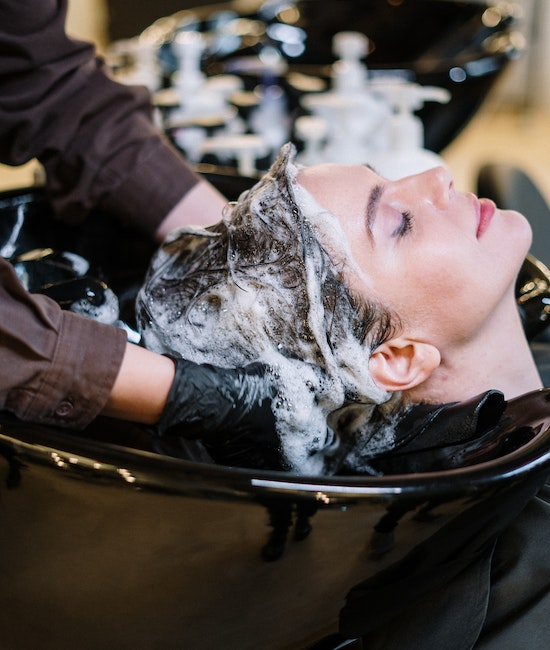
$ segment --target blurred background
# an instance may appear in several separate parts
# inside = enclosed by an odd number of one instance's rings
[[[479,167],[489,162],[504,162],[515,165],[526,171],[546,193],[546,187],[550,186],[550,156],[547,151],[550,139],[550,4],[547,0],[517,0],[506,4],[513,5],[517,20],[514,28],[524,39],[520,44],[521,54],[513,58],[483,101],[482,107],[455,138],[439,152],[452,171],[458,188],[464,190],[474,190]],[[212,3],[199,0],[188,2],[181,0],[135,0],[131,3],[121,0],[71,0],[68,21],[68,32],[75,37],[93,41],[101,54],[109,53],[114,43],[135,37],[160,18],[190,8],[194,8]],[[0,167],[0,190],[32,184],[38,166],[32,162],[19,168]],[[405,0],[385,0],[388,4],[401,5]],[[473,5],[478,0],[469,0]]]

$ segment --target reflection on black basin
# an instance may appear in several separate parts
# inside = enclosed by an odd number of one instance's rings
[[[422,592],[425,567],[421,558],[437,557],[441,565],[458,552],[466,554],[513,519],[539,487],[550,467],[550,392],[540,391],[511,402],[501,425],[488,438],[473,465],[425,474],[316,478],[220,467],[160,456],[147,451],[147,438],[140,429],[100,419],[84,436],[19,423],[5,416],[0,419],[0,620],[3,643],[11,650],[54,650],[112,648],[181,648],[300,649],[336,630],[339,612],[351,587],[390,567],[385,590],[411,577]],[[267,506],[283,502],[305,502],[314,505],[313,531],[305,541],[289,541],[284,556],[277,562],[263,562],[259,552],[267,537]],[[399,560],[412,552],[415,563]]]

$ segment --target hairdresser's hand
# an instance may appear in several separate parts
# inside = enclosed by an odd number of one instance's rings
[[[191,439],[200,439],[217,462],[239,466],[280,468],[279,443],[276,431],[276,420],[272,410],[272,402],[277,392],[276,379],[265,364],[253,363],[241,369],[225,369],[206,364],[198,364],[179,358],[176,362],[176,374],[157,428],[160,436],[175,436]]]

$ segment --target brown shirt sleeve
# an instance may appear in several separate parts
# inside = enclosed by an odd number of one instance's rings
[[[47,175],[47,188],[56,212],[67,221],[80,221],[95,206],[132,222],[152,234],[167,214],[198,180],[187,164],[152,123],[150,95],[145,88],[124,86],[113,81],[91,44],[70,39],[64,32],[67,0],[43,0],[31,3],[18,0],[0,0],[0,162],[19,165],[35,157],[44,164]],[[17,280],[10,265],[0,258],[0,409],[8,409],[22,419],[77,428],[83,427],[103,409],[118,373],[126,345],[125,332],[64,311],[48,298],[27,293]]]
[[[44,296],[30,294],[23,288],[9,263],[0,257],[0,409],[9,410],[21,419],[66,427],[83,428],[103,409],[118,373],[126,345],[126,334],[115,326],[108,326],[60,309],[57,303]]]
[[[64,31],[67,0],[43,0],[31,4],[17,0],[1,0],[0,6],[0,161],[9,164],[21,164],[35,157],[41,161],[46,169],[48,190],[56,211],[66,220],[79,221],[96,205],[114,214],[125,217],[147,232],[152,233],[172,208],[199,180],[179,154],[153,124],[150,96],[144,87],[130,87],[114,82],[91,44],[69,38]]]

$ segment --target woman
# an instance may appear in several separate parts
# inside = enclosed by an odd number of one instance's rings
[[[353,471],[368,471],[368,459],[395,444],[395,427],[378,427],[374,437],[368,424],[374,404],[390,418],[403,412],[404,405],[419,402],[445,403],[468,399],[494,388],[511,397],[542,386],[523,331],[514,296],[515,278],[530,245],[530,227],[518,212],[498,212],[491,202],[455,192],[448,174],[440,169],[393,182],[386,182],[365,166],[322,165],[298,170],[292,145],[286,145],[266,176],[227,213],[222,223],[203,231],[183,229],[168,239],[154,261],[138,301],[138,317],[146,346],[158,352],[230,368],[259,360],[272,367],[278,389],[272,403],[285,468],[300,472],[335,471],[353,448]]]
[[[380,301],[401,318],[399,335],[373,351],[369,364],[376,383],[387,390],[406,391],[407,400],[437,402],[465,399],[488,388],[498,388],[509,398],[540,387],[540,380],[521,325],[514,293],[516,277],[531,244],[531,231],[526,219],[517,212],[497,210],[492,202],[455,192],[449,173],[440,168],[391,183],[382,181],[373,171],[363,167],[341,167],[328,165],[301,171],[297,182],[309,191],[323,207],[335,215],[349,243],[348,257],[354,260],[346,279],[359,295]]]

